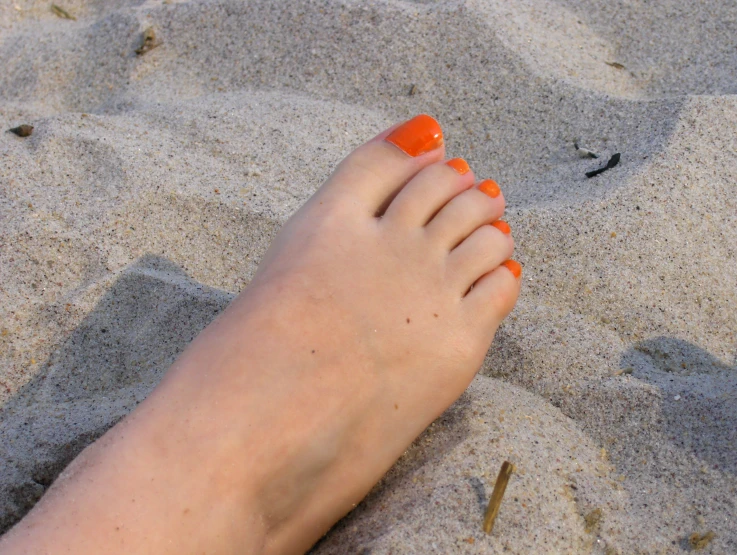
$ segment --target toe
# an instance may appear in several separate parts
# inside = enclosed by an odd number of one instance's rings
[[[493,270],[479,279],[465,297],[462,302],[471,313],[471,320],[485,326],[493,334],[500,323],[512,310],[517,300],[521,285],[521,265],[513,260],[507,260]]]
[[[410,179],[426,166],[443,159],[444,152],[442,131],[437,121],[427,115],[422,114],[400,125],[387,130],[357,149],[341,162],[319,194],[332,195],[355,202],[372,215],[381,215],[393,198]]]
[[[503,196],[497,184],[490,180],[485,180],[475,187],[460,194],[448,202],[426,226],[427,233],[432,240],[436,241],[449,250],[455,247],[475,230],[482,226],[498,219],[503,214],[505,205]]]
[[[413,179],[409,181],[387,208],[385,215],[385,220],[405,226],[423,226],[446,204],[457,195],[473,186],[474,180],[473,173],[468,165],[463,159],[455,158],[450,160],[433,164],[420,171]]]
[[[484,225],[477,229],[449,253],[448,262],[449,281],[459,290],[461,295],[465,295],[469,290],[481,277],[495,269],[512,255],[514,246],[510,228],[506,222],[498,221],[490,225]]]

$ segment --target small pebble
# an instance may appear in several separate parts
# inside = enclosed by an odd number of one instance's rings
[[[674,401],[675,400],[677,401],[681,399],[681,396],[679,395],[675,395],[674,397]]]
[[[577,141],[573,144],[575,148],[580,157],[585,158],[590,158],[597,159],[599,156],[599,154],[587,148],[580,146]]]
[[[140,46],[135,51],[138,56],[142,55],[159,46],[162,43],[156,41],[156,35],[153,27],[148,27],[143,31],[142,36],[142,41]]]

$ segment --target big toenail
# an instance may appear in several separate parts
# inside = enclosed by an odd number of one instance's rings
[[[461,175],[463,175],[469,172],[470,168],[466,161],[461,158],[454,158],[447,161],[446,164],[452,168]]]
[[[495,227],[504,233],[508,235],[511,234],[511,228],[508,223],[502,220],[498,220],[490,224]]]
[[[509,259],[502,263],[502,266],[504,266],[511,271],[515,278],[520,278],[522,271],[522,267],[520,263],[514,260]]]
[[[499,185],[495,181],[488,179],[483,181],[479,184],[478,189],[492,198],[495,198],[499,196],[501,192]]]
[[[430,116],[425,114],[421,114],[406,122],[387,136],[385,140],[395,145],[409,155],[415,157],[439,148],[443,143],[443,136],[441,128],[438,122]]]

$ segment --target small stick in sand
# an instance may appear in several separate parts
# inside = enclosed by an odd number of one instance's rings
[[[13,133],[20,137],[27,137],[31,135],[33,131],[34,127],[28,124],[24,124],[17,127],[9,129],[8,131]]]
[[[494,526],[495,520],[499,512],[501,503],[510,477],[514,470],[514,465],[506,460],[502,465],[495,484],[488,506],[483,525],[483,531],[490,535]]]
[[[415,84],[412,84],[409,90],[408,96],[413,96],[416,94],[417,88]]]
[[[59,6],[55,4],[51,4],[51,11],[56,15],[61,18],[72,20],[76,21],[76,18],[64,9]]]
[[[605,61],[606,64],[616,69],[620,70],[625,69],[625,66],[622,64],[617,62],[613,62]]]

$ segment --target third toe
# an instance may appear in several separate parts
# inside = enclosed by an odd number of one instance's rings
[[[427,232],[431,239],[438,242],[444,247],[450,249],[455,247],[477,229],[498,219],[502,216],[505,206],[505,201],[497,185],[491,180],[482,181],[478,186],[459,194],[444,206],[426,226]]]

